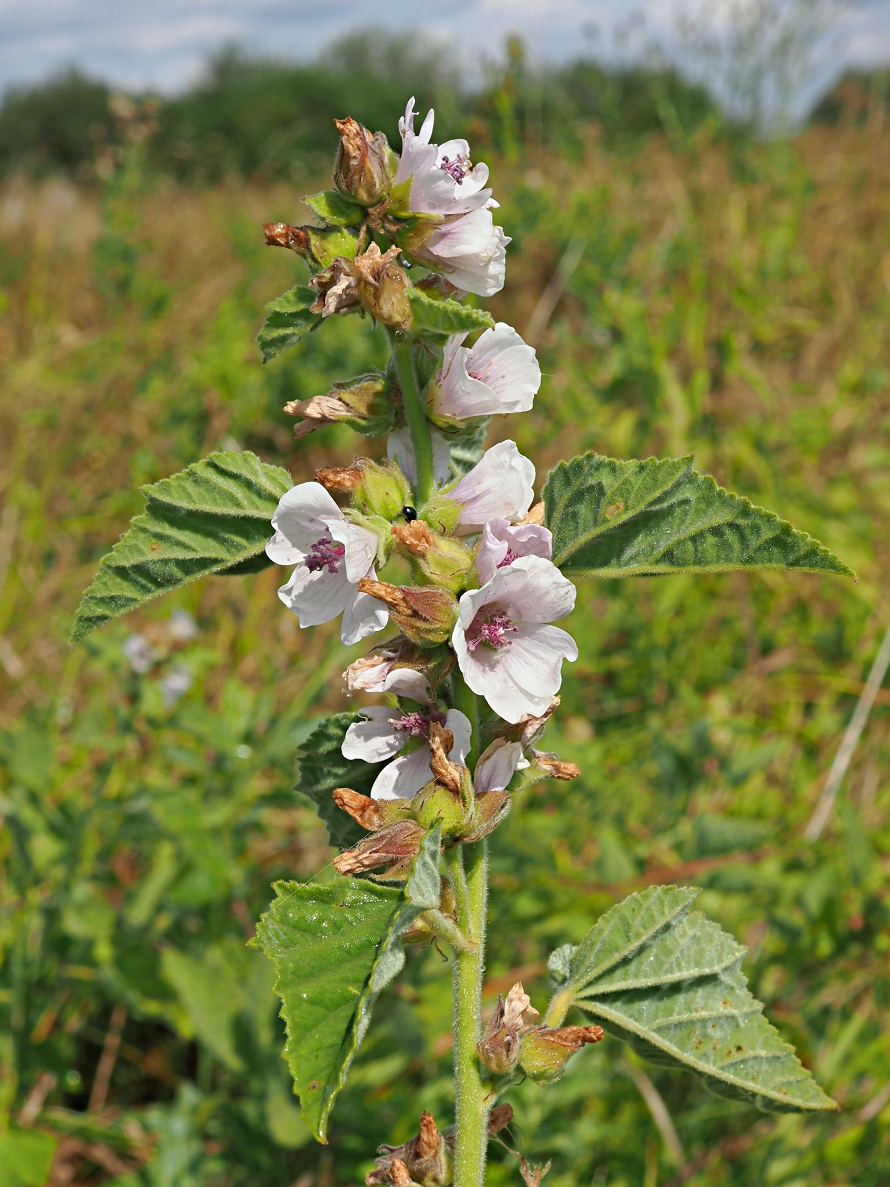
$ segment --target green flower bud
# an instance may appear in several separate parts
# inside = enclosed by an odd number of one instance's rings
[[[353,500],[355,508],[366,514],[377,516],[389,521],[400,515],[404,507],[410,502],[411,491],[406,479],[397,466],[391,463],[381,464],[362,458],[355,463],[360,475],[359,480],[353,490]]]
[[[585,1044],[600,1042],[604,1035],[603,1029],[596,1025],[586,1026],[570,1026],[557,1029],[538,1027],[523,1035],[520,1043],[519,1062],[522,1069],[530,1078],[540,1083],[551,1083],[560,1077],[569,1058]]]
[[[284,223],[264,224],[265,240],[266,245],[285,247],[298,253],[317,269],[328,269],[337,258],[353,259],[358,248],[358,235],[353,231],[342,227],[318,228],[310,226],[294,227]]]
[[[447,494],[436,493],[422,508],[418,508],[418,517],[426,522],[432,530],[447,535],[453,534],[456,528],[462,505],[457,501],[449,498]]]
[[[302,423],[295,425],[294,436],[300,438],[325,425],[339,422],[357,432],[370,436],[381,436],[391,431],[395,424],[397,407],[389,380],[382,373],[371,373],[344,383],[336,383],[329,394],[302,401],[291,401],[283,407],[286,414],[303,417]]]
[[[477,581],[472,552],[457,539],[442,536],[430,531],[426,521],[418,519],[408,523],[393,525],[392,533],[397,551],[411,558],[418,581],[422,584],[436,585],[458,595],[470,588],[476,587]]]
[[[363,206],[370,207],[379,204],[389,188],[399,163],[388,144],[386,136],[380,131],[374,134],[351,118],[333,121],[341,136],[335,163],[334,180],[340,192]]]
[[[363,254],[355,257],[354,266],[356,281],[356,294],[363,308],[377,321],[400,330],[410,329],[413,315],[406,291],[410,283],[403,268],[396,262],[400,253],[398,247],[394,245],[382,254],[376,243],[372,243]]]

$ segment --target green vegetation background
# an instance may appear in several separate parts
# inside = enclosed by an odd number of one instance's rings
[[[563,708],[546,741],[584,772],[574,784],[547,784],[525,794],[495,838],[488,1004],[520,977],[540,1007],[547,993],[542,960],[630,890],[658,881],[703,886],[701,906],[752,949],[745,968],[770,1015],[843,1109],[829,1118],[765,1117],[710,1096],[691,1077],[639,1064],[612,1038],[578,1056],[559,1085],[516,1089],[511,1142],[537,1161],[553,1158],[549,1187],[881,1186],[890,1180],[890,784],[890,693],[882,691],[823,841],[811,846],[801,836],[890,616],[886,587],[890,501],[890,209],[890,141],[879,107],[789,141],[759,143],[682,107],[660,83],[646,90],[653,118],[621,136],[606,115],[542,108],[516,62],[469,110],[445,105],[445,127],[468,126],[493,171],[511,245],[507,288],[489,307],[523,331],[565,253],[579,259],[538,345],[546,377],[533,414],[494,424],[490,440],[513,435],[543,475],[556,460],[590,449],[620,457],[695,453],[698,468],[815,534],[860,573],[860,583],[783,574],[584,583],[569,623],[583,657],[566,671]],[[117,1187],[344,1187],[361,1182],[378,1144],[407,1139],[424,1107],[445,1123],[451,1113],[449,969],[437,950],[417,951],[384,999],[334,1118],[330,1148],[311,1144],[289,1091],[267,961],[244,945],[277,877],[312,877],[332,856],[312,812],[293,791],[296,749],[316,719],[343,706],[340,672],[359,651],[340,646],[335,624],[303,633],[274,596],[281,575],[209,580],[68,650],[72,613],[102,554],[141,506],[138,488],[218,448],[247,447],[304,481],[318,464],[349,460],[366,442],[334,427],[296,444],[281,407],[383,360],[385,340],[357,318],[332,321],[298,350],[263,368],[253,342],[263,304],[301,275],[297,258],[262,248],[261,221],[306,221],[297,195],[323,183],[323,170],[292,120],[286,170],[224,162],[228,126],[221,122],[217,166],[164,169],[156,113],[118,106],[106,140],[96,133],[82,180],[11,172],[0,188],[0,814],[0,1110],[0,1186],[112,1182]],[[408,91],[400,81],[352,112],[392,129]],[[686,1169],[654,1121],[640,1088],[660,1092],[672,1116]],[[493,1147],[491,1187],[517,1182],[515,1161]],[[145,643],[141,674],[129,660],[137,633]]]

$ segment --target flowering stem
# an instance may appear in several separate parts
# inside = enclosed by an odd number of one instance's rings
[[[487,840],[479,842],[455,846],[447,853],[454,883],[465,883],[466,895],[457,895],[458,925],[465,936],[474,943],[475,949],[456,953],[454,969],[454,1061],[456,1100],[456,1140],[453,1187],[483,1187],[487,1144],[487,1126],[489,1109],[494,1099],[482,1077],[477,1045],[481,1035],[481,996],[487,899]]]
[[[413,341],[411,337],[401,337],[393,328],[387,328],[392,353],[402,396],[403,405],[414,451],[417,476],[415,495],[418,506],[425,504],[433,494],[434,480],[433,447],[430,427],[417,379],[413,356]]]

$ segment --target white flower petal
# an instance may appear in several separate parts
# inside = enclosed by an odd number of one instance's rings
[[[306,550],[294,546],[281,531],[276,531],[266,546],[265,550],[268,557],[273,563],[285,566],[292,566],[300,563],[305,558]]]
[[[423,743],[415,750],[397,758],[379,773],[371,789],[371,797],[377,800],[410,799],[433,778],[430,766],[430,749],[428,743]]]
[[[295,569],[289,582],[278,590],[279,599],[298,617],[301,627],[320,625],[337,617],[352,601],[354,587],[350,585],[344,572],[332,574],[325,570],[312,573],[302,565]]]
[[[534,496],[533,487],[535,472],[533,463],[518,452],[515,442],[508,440],[499,443],[486,451],[479,463],[465,475],[449,494],[449,498],[463,504],[458,521],[458,529],[463,533],[479,531],[488,520],[503,518],[511,521],[526,515]]]
[[[352,593],[351,599],[344,608],[341,626],[341,640],[345,646],[350,646],[362,639],[384,628],[389,621],[389,613],[384,603],[367,594],[358,592],[354,585],[348,586]],[[373,568],[370,575],[374,576]]]
[[[385,761],[393,757],[403,749],[409,739],[407,733],[394,729],[394,722],[400,720],[403,714],[398,710],[391,710],[383,706],[370,706],[361,711],[367,720],[354,723],[348,728],[341,747],[341,752],[345,758],[373,763]]]
[[[344,558],[346,575],[354,585],[362,578],[368,575],[374,564],[378,545],[378,537],[374,532],[356,525],[341,517],[338,521],[332,518],[328,526],[331,538],[344,545],[346,551]]]
[[[505,790],[520,764],[529,765],[523,758],[522,746],[516,742],[507,742],[498,747],[491,747],[480,757],[473,775],[474,789],[477,794],[489,791],[500,791]]]
[[[505,280],[506,245],[511,241],[500,227],[494,226],[490,209],[484,207],[472,211],[452,221],[447,221],[436,227],[417,251],[418,258],[425,258],[443,269],[450,282],[460,289],[483,296],[490,296],[502,290]]]
[[[468,374],[490,389],[496,410],[503,413],[530,411],[541,382],[541,373],[534,349],[525,343],[519,334],[506,323],[498,322],[493,329],[486,330],[466,355],[464,361]]]
[[[312,481],[296,485],[283,495],[270,522],[277,533],[272,542],[276,541],[279,534],[292,545],[304,553],[308,552],[316,541],[329,533],[329,522],[343,520],[343,514],[329,493],[320,483]]]
[[[392,693],[397,696],[410,698],[422,705],[429,705],[431,700],[428,680],[418,671],[409,668],[393,669],[381,683],[381,687],[376,691]]]
[[[445,723],[445,728],[453,733],[454,741],[453,748],[450,754],[451,761],[461,765],[465,764],[466,757],[471,747],[472,729],[471,723],[464,713],[456,709],[449,709],[446,714]]]

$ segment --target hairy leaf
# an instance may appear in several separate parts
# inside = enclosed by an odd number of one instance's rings
[[[318,327],[322,320],[321,315],[310,311],[318,296],[313,289],[303,286],[296,286],[264,306],[268,315],[256,338],[262,354],[264,363],[277,356],[285,349],[298,343],[305,335]]]
[[[748,1100],[767,1111],[818,1111],[836,1108],[761,1012],[764,1007],[751,995],[740,966],[746,950],[702,913],[689,910],[699,891],[691,888],[655,887],[628,897],[605,914],[576,949],[561,948],[551,970],[562,994],[634,1046],[650,1061],[691,1068],[718,1095]]]
[[[359,224],[366,215],[365,208],[349,200],[336,190],[329,190],[310,195],[304,196],[303,201],[317,216],[329,224],[337,226],[351,226]]]
[[[691,458],[623,462],[589,453],[554,467],[544,488],[545,522],[553,533],[553,561],[569,575],[610,577],[687,572],[715,572],[746,568],[796,569],[853,575],[851,570],[816,540],[782,520],[778,516],[720,488],[713,478],[696,473]]]
[[[270,520],[281,497],[293,484],[286,470],[265,464],[250,452],[217,452],[171,477],[142,488],[147,506],[101,563],[92,585],[86,590],[76,613],[71,642],[78,640],[109,621],[144,605],[147,601],[211,573],[237,575],[262,569],[269,565],[264,549],[272,533]]]
[[[429,330],[447,335],[494,327],[495,322],[490,313],[463,304],[451,298],[438,299],[430,296],[421,289],[412,286],[407,292],[413,315],[413,329],[418,330]]]
[[[337,1095],[345,1082],[350,1064],[366,1032],[375,998],[398,973],[404,962],[404,950],[398,939],[423,911],[438,905],[440,888],[439,874],[440,832],[438,826],[426,836],[404,890],[340,876],[323,886],[293,882],[276,884],[277,900],[259,921],[255,943],[274,961],[277,977],[275,988],[280,997],[287,1034],[285,1054],[301,1104],[303,1118],[319,1142],[325,1142],[328,1120]]]
[[[301,746],[297,790],[312,800],[327,830],[330,844],[339,848],[350,848],[368,834],[337,805],[332,797],[333,790],[340,787],[348,787],[361,794],[369,795],[375,778],[385,763],[369,763],[359,760],[348,760],[342,756],[341,747],[349,726],[364,719],[359,714],[344,712],[323,720]]]
[[[455,477],[461,477],[468,473],[481,459],[485,449],[485,440],[490,418],[485,418],[484,422],[470,432],[454,437],[447,437],[451,453],[451,468]]]

